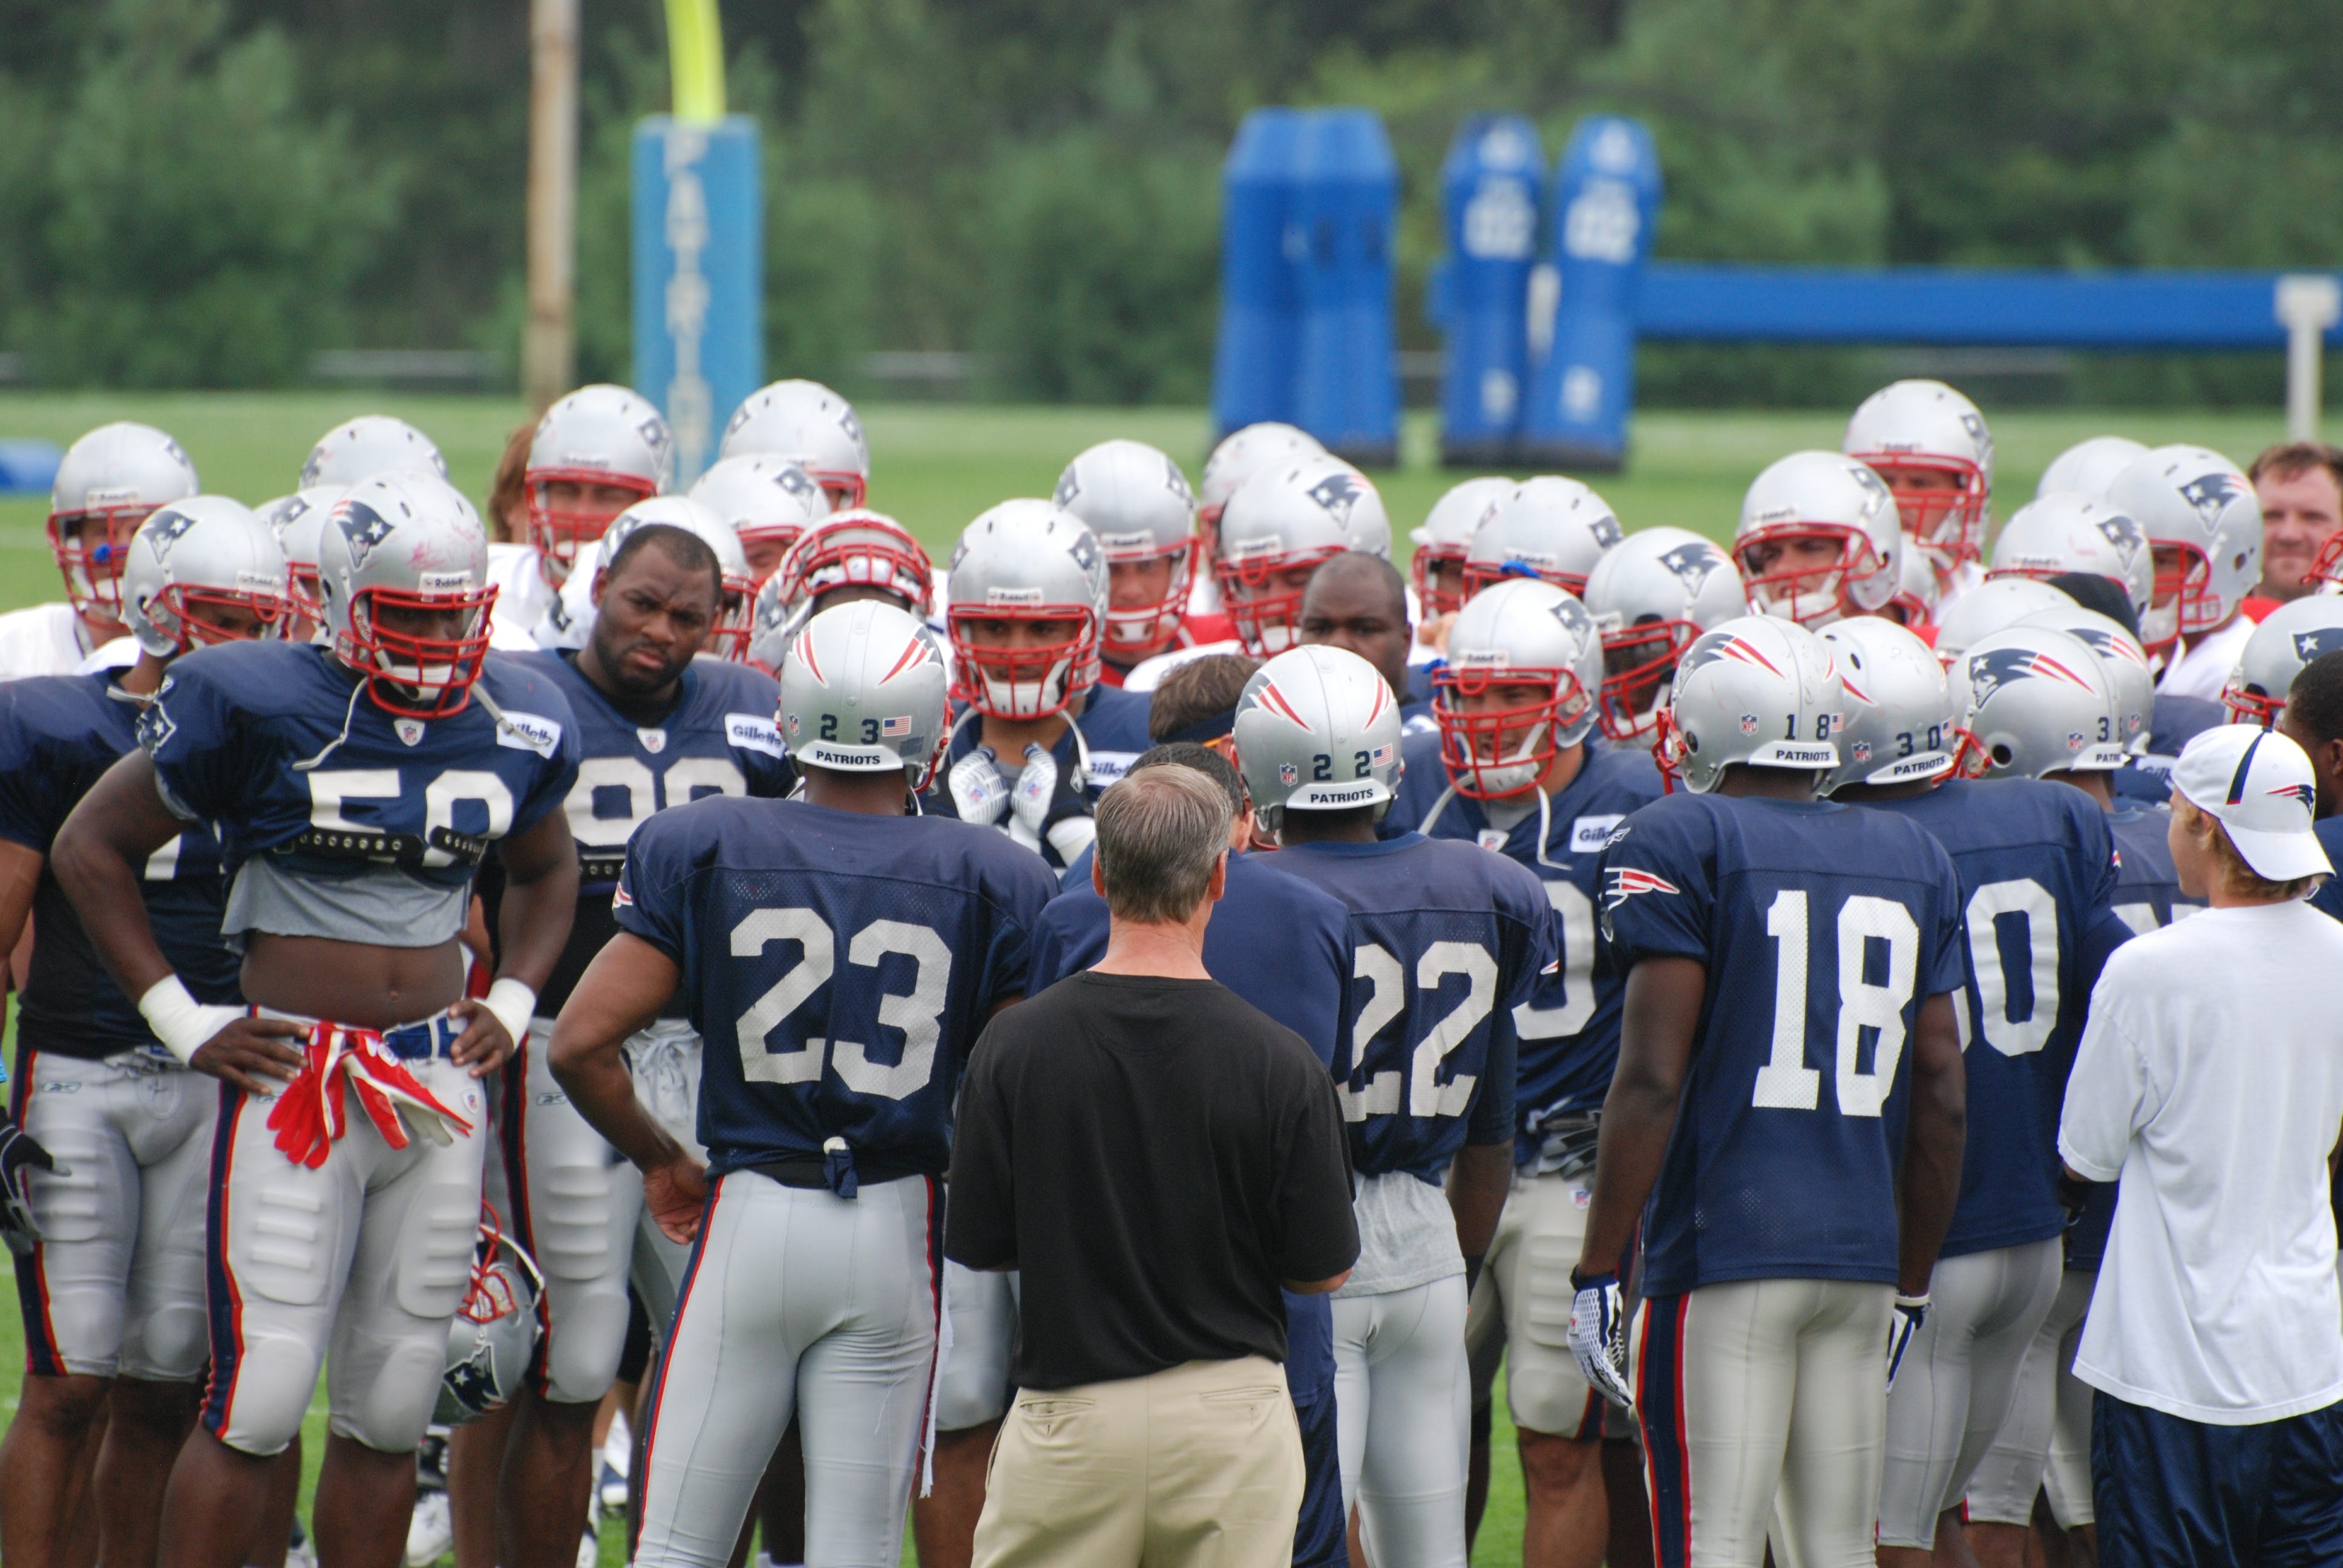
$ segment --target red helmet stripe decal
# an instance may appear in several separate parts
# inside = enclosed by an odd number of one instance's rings
[[[1310,727],[1273,683],[1266,683],[1256,695],[1261,705],[1305,730]]]
[[[826,683],[826,678],[820,670],[813,651],[813,640],[809,630],[800,636],[793,651],[808,668],[817,680]]]
[[[915,637],[908,641],[902,653],[893,667],[881,678],[880,684],[884,684],[910,668],[915,668],[924,660],[927,649],[925,644]]]
[[[1730,638],[1718,649],[1720,655],[1755,665],[1778,677],[1783,673],[1754,646],[1738,638]]]

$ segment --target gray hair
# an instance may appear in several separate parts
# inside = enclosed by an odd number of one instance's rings
[[[1143,924],[1183,924],[1206,898],[1212,869],[1228,846],[1232,813],[1224,789],[1199,769],[1181,765],[1160,765],[1136,769],[1104,793],[1096,809],[1096,855],[1111,917]]]

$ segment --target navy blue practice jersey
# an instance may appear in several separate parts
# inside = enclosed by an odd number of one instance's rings
[[[1561,961],[1540,974],[1534,995],[1512,1014],[1519,1044],[1516,1081],[1517,1159],[1525,1163],[1538,1157],[1544,1125],[1554,1116],[1598,1110],[1607,1092],[1616,1062],[1623,975],[1596,962],[1595,910],[1601,850],[1624,817],[1662,796],[1664,785],[1648,752],[1586,749],[1581,770],[1566,788],[1549,798],[1544,814],[1534,810],[1506,831],[1491,827],[1481,802],[1460,795],[1433,805],[1425,831],[1436,839],[1460,839],[1504,854],[1539,877],[1556,920]]]
[[[618,930],[610,905],[630,835],[655,812],[715,794],[776,799],[788,795],[795,781],[774,719],[779,689],[771,677],[744,666],[699,658],[685,668],[673,700],[659,710],[624,706],[598,688],[577,668],[575,653],[543,652],[516,656],[563,692],[574,716],[580,755],[578,774],[564,804],[581,864],[578,910],[563,953],[538,995],[538,1013],[556,1017],[586,967]]]
[[[1031,966],[1031,934],[1056,884],[1041,859],[997,833],[945,818],[862,815],[809,804],[711,798],[658,814],[635,831],[615,903],[618,926],[665,951],[681,968],[680,991],[704,1047],[698,1130],[715,1171],[822,1160],[827,1141],[842,1140],[860,1181],[942,1172],[949,1163],[951,1104],[963,1063],[995,1004],[1022,992]]]
[[[1231,854],[1223,897],[1214,905],[1202,953],[1207,973],[1242,1000],[1296,1033],[1331,1067],[1347,1014],[1344,1000],[1353,964],[1348,910],[1315,885],[1279,869],[1281,854]],[[1026,994],[1031,996],[1099,961],[1108,946],[1109,918],[1106,901],[1088,885],[1089,850],[1077,862],[1084,880],[1068,884],[1044,910],[1036,934]],[[1289,1322],[1286,1373],[1296,1400],[1304,1402],[1331,1392],[1333,1380],[1330,1296],[1284,1293]]]
[[[2117,878],[2117,856],[2106,813],[2091,798],[2066,785],[2024,779],[1985,781],[1952,778],[1922,796],[1875,804],[1926,829],[1947,851],[1960,878],[1967,970],[1965,1004],[1956,1010],[1962,1030],[1968,1115],[1959,1202],[1941,1250],[1947,1258],[2056,1237],[2065,1221],[2056,1195],[2056,1136],[2066,1081],[2099,967],[2130,932],[2112,910]]]
[[[112,673],[30,678],[0,684],[0,837],[45,857],[32,907],[35,949],[17,1012],[17,1037],[26,1048],[90,1059],[154,1043],[145,1021],[108,974],[45,861],[60,827],[85,793],[121,756],[136,748],[140,702],[116,689]],[[141,894],[157,944],[197,1000],[216,1004],[239,1004],[238,960],[224,944],[219,933],[226,890],[217,843],[207,825],[193,823],[150,858],[143,869]]]
[[[2343,873],[2343,815],[2319,819],[2314,826],[2314,832],[2331,862]],[[2315,890],[2308,901],[2333,918],[2343,921],[2343,874],[2328,879]]]
[[[1556,960],[1553,914],[1536,879],[1510,861],[1464,845],[1413,834],[1373,843],[1312,843],[1279,850],[1279,869],[1316,884],[1347,907],[1353,955],[1348,1022],[1332,1070],[1351,1136],[1354,1167],[1363,1176],[1404,1171],[1434,1182],[1461,1146],[1502,1143],[1513,1137],[1516,1048],[1513,1010],[1529,999],[1540,971]]]
[[[216,823],[230,878],[250,857],[268,852],[291,874],[329,879],[355,874],[368,861],[394,864],[420,880],[453,889],[467,883],[492,840],[527,830],[562,802],[577,775],[578,743],[568,702],[545,672],[491,651],[471,702],[451,716],[427,720],[394,717],[368,699],[358,678],[317,645],[246,642],[199,649],[176,659],[138,729],[166,796],[183,815]]]
[[[1688,1079],[1644,1222],[1644,1294],[1669,1296],[1716,1282],[1758,1278],[1827,1278],[1894,1283],[1898,1263],[1897,1198],[1910,1082],[1909,1043],[1924,999],[1961,990],[1965,978],[1958,878],[1943,849],[1922,829],[1899,817],[1835,804],[1674,793],[1630,815],[1603,855],[1602,932],[1621,974],[1646,958],[1684,957],[1704,965],[1707,979]]]

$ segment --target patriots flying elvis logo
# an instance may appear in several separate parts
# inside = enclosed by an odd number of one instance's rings
[[[2133,518],[2123,513],[2112,513],[2097,519],[2097,528],[2117,551],[2127,568],[2147,543],[2144,531]]]
[[[2292,633],[2292,642],[2297,658],[2306,664],[2326,653],[2343,650],[2343,627],[2325,627]]]
[[[384,542],[393,531],[392,524],[367,505],[345,499],[335,507],[331,518],[347,542],[353,570],[360,569],[375,548]]]
[[[2023,648],[2006,648],[1987,650],[1970,656],[1966,667],[1974,701],[1982,705],[2004,684],[2024,678],[2043,678],[2060,681],[2088,690],[2096,690],[2089,679],[2048,653]]]
[[[1357,502],[1365,492],[1362,481],[1348,472],[1338,471],[1322,478],[1306,492],[1311,498],[1326,510],[1335,515],[1346,525]]]
[[[2266,793],[2275,796],[2282,796],[2294,799],[2308,812],[2315,814],[2315,789],[2313,786],[2306,783],[2291,783],[2268,789]]]
[[[141,531],[148,533],[158,562],[165,560],[175,544],[196,526],[196,518],[184,512],[175,509],[167,509],[153,517]]]
[[[1707,543],[1687,543],[1672,548],[1660,558],[1660,564],[1674,573],[1684,583],[1689,595],[1697,595],[1724,558]]]
[[[1053,504],[1061,508],[1069,508],[1081,493],[1081,487],[1075,470],[1071,467],[1061,477],[1052,495]]]
[[[2196,510],[2208,527],[2234,498],[2247,493],[2244,481],[2227,470],[2218,469],[2199,476],[2178,487],[2178,492]]]
[[[1606,512],[1589,523],[1589,531],[1605,551],[1621,543],[1624,537],[1623,528],[1614,515]]]
[[[1636,868],[1614,868],[1607,871],[1604,897],[1606,910],[1614,910],[1633,896],[1646,893],[1677,894],[1680,890],[1675,885],[1654,873]]]

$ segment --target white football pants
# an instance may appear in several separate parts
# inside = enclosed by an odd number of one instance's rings
[[[937,1427],[941,1432],[965,1431],[1001,1419],[1008,1407],[1011,1390],[1010,1368],[1020,1306],[1018,1272],[980,1271],[946,1260],[944,1302],[950,1330],[938,1381]]]
[[[1463,1510],[1471,1392],[1463,1340],[1468,1302],[1462,1273],[1401,1291],[1337,1298],[1332,1302],[1338,1446],[1345,1511],[1357,1504],[1367,1553],[1378,1568],[1462,1568],[1465,1562]]]
[[[2046,1492],[2056,1523],[2067,1529],[2095,1522],[2090,1468],[2090,1417],[2093,1390],[2072,1374],[2072,1363],[2097,1280],[2097,1271],[2063,1271],[2053,1305],[2026,1351],[2009,1412],[1967,1486],[1968,1516],[1976,1522],[2029,1524],[2037,1492]]]

